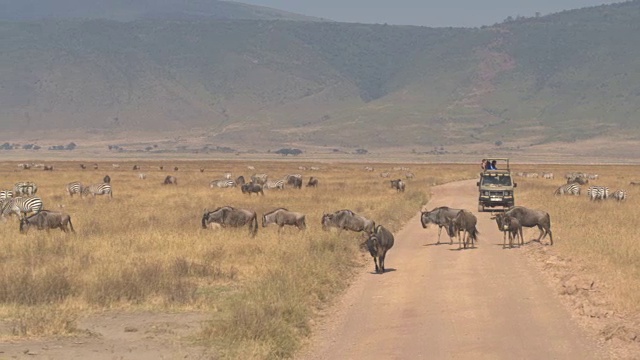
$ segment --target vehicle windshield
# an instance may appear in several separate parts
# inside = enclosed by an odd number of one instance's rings
[[[499,186],[512,186],[511,180],[511,176],[500,175],[496,175],[494,176],[483,176],[482,181],[482,185]]]

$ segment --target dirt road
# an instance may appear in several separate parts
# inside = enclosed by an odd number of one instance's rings
[[[310,345],[300,354],[299,359],[571,359],[603,359],[608,357],[597,345],[597,341],[582,331],[559,301],[553,290],[526,261],[519,249],[502,249],[502,236],[488,213],[477,214],[480,234],[478,248],[459,251],[457,243],[435,245],[437,237],[437,225],[424,230],[417,216],[395,235],[395,245],[388,253],[386,261],[387,272],[381,276],[373,273],[373,263],[342,299],[334,314],[330,315],[319,328]],[[475,180],[452,183],[434,188],[431,202],[427,205],[428,209],[443,205],[476,211],[477,203]],[[525,241],[537,236],[538,230],[525,230]],[[444,233],[443,240],[449,240]]]

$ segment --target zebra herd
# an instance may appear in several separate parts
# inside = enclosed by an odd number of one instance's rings
[[[291,187],[295,189],[302,189],[303,177],[301,174],[287,174],[283,179],[270,180],[267,174],[255,174],[250,177],[251,181],[245,184],[245,178],[241,175],[233,181],[231,174],[227,173],[223,179],[212,180],[208,185],[212,188],[234,188],[238,186],[242,186],[243,193],[249,193],[253,192],[260,193],[262,189],[267,190],[283,190],[287,187]],[[318,187],[318,179],[314,177],[310,177],[307,187]],[[255,191],[244,191],[249,188],[243,185],[252,184],[252,189],[256,188]]]
[[[25,217],[29,212],[37,213],[41,211],[43,207],[43,201],[38,197],[33,197],[37,192],[38,188],[36,184],[32,182],[18,182],[13,185],[13,190],[4,190],[0,191],[0,215],[4,220],[7,215],[15,214],[20,218]]]
[[[611,198],[617,201],[622,201],[627,199],[627,191],[623,189],[619,189],[611,193],[609,187],[605,186],[601,186],[591,185],[587,190],[587,196],[591,201],[604,200]],[[577,196],[581,195],[581,187],[579,183],[571,183],[562,185],[554,191],[554,195],[572,195]]]

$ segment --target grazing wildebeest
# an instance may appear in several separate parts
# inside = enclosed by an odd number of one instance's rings
[[[98,165],[99,164],[95,163],[93,165],[94,170],[97,170],[98,169]]]
[[[278,208],[264,214],[262,218],[262,226],[265,227],[271,224],[276,224],[279,226],[278,233],[285,225],[296,226],[300,230],[306,229],[305,215],[301,213],[288,211],[287,209],[283,208]]]
[[[302,179],[302,175],[298,174],[290,174],[286,176],[283,180],[284,180],[286,184],[291,186],[294,188],[301,189],[303,180]]]
[[[82,168],[80,169],[84,169],[82,170],[86,169],[86,166],[83,164],[78,165]]]
[[[165,185],[174,184],[172,185],[177,185],[177,181],[176,177],[169,175],[167,175],[164,180],[162,184]]]
[[[200,172],[202,173],[206,170],[204,168],[200,168]]]
[[[138,165],[134,165],[132,169],[132,170],[136,171],[134,170],[140,170],[140,167]]]
[[[110,183],[111,179],[109,175],[105,175],[104,179],[103,177],[103,182],[106,183]]]
[[[178,171],[180,169],[177,167],[178,166],[174,167],[174,171]]]
[[[503,213],[497,213],[491,218],[496,220],[499,231],[503,232],[503,249],[506,245],[507,232],[509,239],[509,247],[512,249],[514,237],[517,241],[518,235],[520,238],[519,246],[524,245],[524,242],[522,232],[522,226],[517,218],[507,215]]]
[[[159,170],[161,170],[161,172],[164,168],[165,167],[161,165],[160,167],[159,165]]]
[[[349,230],[357,232],[363,231],[368,234],[374,233],[375,227],[375,222],[362,216],[356,214],[350,210],[341,210],[328,214],[324,213],[321,221],[323,230],[329,230],[330,227],[335,227],[341,230]]]
[[[475,215],[469,211],[463,209],[459,211],[455,218],[449,220],[450,225],[454,232],[456,232],[458,237],[459,247],[460,249],[463,245],[466,249],[469,244],[469,240],[472,240],[470,245],[473,249],[475,241],[477,241],[477,236],[479,233],[476,227],[477,223],[477,219]],[[460,232],[464,233],[461,238]]]
[[[515,206],[508,209],[504,214],[517,218],[522,227],[532,227],[537,226],[540,231],[539,237],[536,241],[540,242],[548,233],[550,240],[550,245],[553,245],[550,216],[547,212],[539,210],[531,209],[521,206]]]
[[[430,211],[423,211],[421,215],[421,223],[423,228],[427,228],[428,224],[432,223],[438,225],[438,237],[437,244],[440,244],[440,239],[442,228],[445,228],[450,238],[450,244],[453,244],[453,238],[454,234],[451,230],[449,226],[449,220],[455,218],[455,217],[461,209],[450,208],[446,206],[438,207]]]
[[[21,219],[19,229],[21,233],[26,234],[31,226],[35,226],[39,230],[47,230],[47,232],[51,229],[59,228],[66,233],[70,230],[75,233],[71,220],[70,215],[62,212],[56,212],[47,210],[43,210],[38,213]]]
[[[211,211],[205,210],[202,219],[202,228],[205,230],[210,223],[215,223],[219,224],[223,227],[241,227],[248,224],[250,234],[252,237],[256,235],[258,228],[257,216],[255,211],[236,208],[229,206],[224,206]]]
[[[44,165],[43,170],[46,171],[53,171],[54,169],[55,168],[51,165],[52,166]]]
[[[310,187],[317,187],[318,185],[318,179],[314,177],[310,177],[310,178],[307,185],[305,186]]]
[[[391,186],[391,188],[396,189],[398,193],[399,192],[404,192],[405,190],[405,184],[401,179],[397,179],[395,180],[390,180]]]
[[[394,246],[394,237],[391,232],[381,225],[378,225],[375,229],[374,233],[370,234],[370,235],[366,242],[366,246],[374,260],[375,268],[376,273],[384,273],[385,269],[385,259],[387,251]]]
[[[244,176],[240,175],[236,180],[236,184],[241,185],[245,184],[246,181],[245,180]]]
[[[241,190],[244,195],[245,193],[251,196],[251,193],[254,193],[264,195],[263,189],[262,185],[258,184],[256,184],[249,182],[251,183],[246,183],[241,186]]]

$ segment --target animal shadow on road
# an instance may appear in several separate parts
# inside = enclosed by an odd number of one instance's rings
[[[369,272],[370,274],[379,275],[384,275],[382,274],[390,272],[394,272],[397,270],[394,268],[385,268],[385,269],[384,273],[378,273],[374,271]]]

